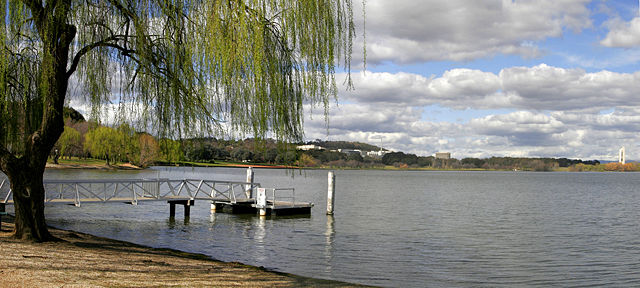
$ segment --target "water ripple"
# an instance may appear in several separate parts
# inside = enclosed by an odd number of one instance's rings
[[[639,173],[546,173],[382,171],[337,171],[336,214],[332,217],[325,216],[326,171],[309,171],[294,177],[282,171],[256,169],[256,179],[265,187],[296,187],[296,195],[317,203],[310,218],[271,218],[260,220],[256,217],[221,214],[210,215],[206,205],[194,205],[190,221],[168,221],[167,204],[155,203],[138,206],[109,204],[84,205],[80,208],[67,206],[47,206],[49,223],[57,226],[157,247],[167,247],[205,254],[224,261],[237,261],[300,275],[392,287],[579,287],[604,286],[629,287],[640,286],[640,231],[636,224],[640,216],[640,194],[636,191]],[[197,178],[243,180],[244,170],[219,168],[188,168],[161,168],[125,175],[121,178],[144,177]],[[114,177],[113,172],[106,176],[100,172],[48,171],[46,177]]]

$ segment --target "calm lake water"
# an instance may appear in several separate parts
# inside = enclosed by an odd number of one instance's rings
[[[640,286],[640,198],[638,173],[558,173],[495,172],[351,171],[336,171],[336,211],[334,217],[326,216],[327,171],[296,171],[255,169],[255,181],[266,187],[294,187],[300,199],[316,203],[310,217],[282,217],[264,218],[223,214],[210,214],[208,202],[197,200],[188,223],[184,223],[179,205],[175,221],[169,221],[167,204],[162,202],[144,202],[136,206],[121,204],[83,204],[81,208],[65,205],[47,205],[48,224],[54,226],[156,247],[165,247],[205,254],[222,261],[235,261],[299,275],[389,287],[420,287],[609,286]],[[45,178],[127,178],[138,177],[195,178],[244,181],[245,169],[219,168],[157,168],[143,171],[119,172],[48,170]]]

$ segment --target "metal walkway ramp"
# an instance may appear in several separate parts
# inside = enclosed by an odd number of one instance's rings
[[[45,196],[45,203],[52,204],[70,204],[79,206],[83,203],[116,202],[122,202],[136,205],[141,201],[167,201],[171,206],[172,215],[175,211],[174,204],[185,205],[185,216],[188,216],[187,207],[192,206],[195,200],[205,200],[210,201],[212,211],[239,213],[259,213],[261,209],[265,209],[266,214],[301,214],[309,213],[313,203],[301,202],[296,202],[294,188],[261,188],[259,183],[193,179],[174,180],[163,178],[154,179],[134,179],[44,180]],[[12,195],[9,183],[5,178],[0,184],[0,202],[9,205],[13,204]],[[264,195],[266,201],[258,203],[256,198],[258,189]]]

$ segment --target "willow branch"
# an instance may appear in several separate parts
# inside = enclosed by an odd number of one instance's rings
[[[119,0],[109,0],[108,2],[110,3],[130,19],[136,21],[137,21],[137,15],[130,10],[126,8],[122,5]]]
[[[22,0],[23,3],[28,6],[32,13],[32,15],[37,17],[38,15],[42,13],[44,9],[41,3],[43,2],[36,0]]]
[[[68,79],[76,70],[80,60],[86,54],[92,50],[98,47],[110,47],[116,49],[120,51],[125,55],[135,60],[130,54],[136,51],[132,50],[126,49],[125,48],[113,42],[119,40],[126,39],[127,37],[119,35],[109,37],[97,42],[95,42],[84,47],[79,51],[78,51],[74,57],[71,65],[66,75]]]

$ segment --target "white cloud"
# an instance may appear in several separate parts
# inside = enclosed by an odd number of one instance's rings
[[[380,139],[373,137],[382,135],[384,148],[429,156],[438,151],[451,151],[456,158],[497,156],[562,157],[605,160],[614,158],[618,147],[625,145],[631,159],[640,159],[640,152],[635,157],[633,151],[640,151],[640,103],[636,100],[640,92],[640,73],[617,73],[608,71],[590,72],[580,69],[568,69],[541,64],[533,67],[510,67],[496,73],[470,69],[452,69],[439,76],[426,77],[410,73],[360,73],[352,75],[357,90],[341,92],[339,107],[331,107],[329,118],[329,139],[356,141],[378,144]],[[323,118],[305,122],[307,139],[327,139],[327,129]],[[454,114],[467,115],[471,111],[482,111],[474,117],[464,117],[467,121],[459,121]],[[447,114],[429,114],[433,106],[442,107]]]
[[[552,113],[553,117],[567,125],[572,125],[572,126],[589,128],[594,131],[640,131],[640,115],[629,115],[623,112],[616,111],[611,113],[603,114],[589,114],[566,112],[561,111]]]
[[[489,57],[499,53],[518,55],[529,58],[540,56],[542,52],[536,47],[535,42],[551,37],[562,37],[564,27],[577,31],[591,26],[589,11],[586,7],[590,0],[573,0],[557,1],[549,0],[527,1],[493,0],[489,1],[441,0],[420,1],[400,0],[393,1],[371,0],[366,3],[368,61],[374,63],[389,61],[400,63],[411,63],[437,60],[446,60],[463,61]]]
[[[620,146],[626,146],[631,159],[640,159],[640,137],[640,103],[636,100],[640,92],[640,72],[587,71],[583,69],[541,64],[534,66],[504,67],[498,73],[493,70],[454,68],[431,76],[404,72],[390,73],[367,72],[352,75],[356,91],[340,92],[340,107],[330,110],[329,139],[380,143],[374,136],[382,136],[384,147],[421,155],[430,155],[439,151],[450,151],[456,158],[497,156],[554,157],[613,160]],[[616,67],[626,67],[640,59],[635,48],[617,54],[606,48],[597,47],[597,56],[587,45],[594,42],[609,47],[640,47],[640,16],[628,22],[620,20],[619,12],[629,10],[615,6],[623,4],[601,1],[593,16],[586,5],[593,7],[591,0],[472,1],[454,0],[449,1],[369,0],[367,4],[367,60],[371,63],[392,63],[401,69],[403,64],[414,64],[429,61],[468,61],[500,55],[513,55],[529,58],[547,55],[558,56],[581,67],[602,69]],[[326,138],[326,127],[322,121],[307,124],[307,133]],[[604,25],[610,33],[603,39],[596,36],[602,26],[592,29],[591,15],[598,24],[602,15],[610,19]],[[578,33],[566,46],[564,37],[568,30]],[[559,38],[551,44],[545,43],[548,38]],[[556,48],[556,41],[568,49]],[[441,66],[436,62],[427,69]],[[557,61],[553,56],[543,61]],[[473,63],[483,66],[482,60]]]
[[[349,104],[361,107],[355,110],[386,114],[385,119],[400,119],[392,125],[385,124],[383,129],[378,130],[375,125],[367,124],[365,112],[351,117],[343,117],[339,121],[350,122],[350,125],[330,125],[328,138],[323,123],[306,124],[307,138],[312,139],[318,138],[336,140],[359,141],[378,145],[380,141],[378,137],[383,137],[382,145],[389,149],[426,156],[442,151],[452,152],[453,158],[502,156],[521,157],[560,157],[608,160],[615,159],[618,147],[626,146],[630,159],[640,159],[640,124],[639,117],[616,112],[611,114],[585,114],[569,112],[538,113],[529,111],[520,111],[477,118],[464,123],[437,122],[427,121],[414,113],[407,115],[401,120],[398,115],[403,111],[392,111],[373,102],[372,104]],[[366,125],[365,129],[360,129],[359,124]],[[381,123],[373,117],[372,122]],[[341,110],[337,114],[346,112]],[[349,112],[355,111],[349,108]]]
[[[589,73],[581,69],[565,69],[542,64],[531,67],[517,67],[505,68],[497,74],[469,69],[455,69],[444,72],[442,76],[428,78],[420,75],[401,72],[397,73],[361,73],[352,75],[357,90],[340,93],[340,99],[348,102],[369,103],[381,103],[392,106],[426,106],[435,104],[455,109],[502,109],[506,108],[555,111],[575,110],[588,111],[599,111],[614,107],[640,107],[636,100],[637,95],[640,95],[640,72],[632,73],[617,73],[604,70],[599,72]]]
[[[566,131],[567,127],[562,123],[554,118],[543,114],[538,114],[527,111],[519,111],[504,115],[491,115],[483,118],[471,120],[468,125],[477,133],[483,135],[509,137],[516,145],[535,146],[546,146],[559,145],[562,137],[558,137],[562,133]]]
[[[608,25],[610,30],[604,39],[599,43],[602,45],[608,47],[620,47],[627,48],[636,47],[640,46],[640,17],[636,17],[628,22],[624,22],[618,19],[613,21]]]

